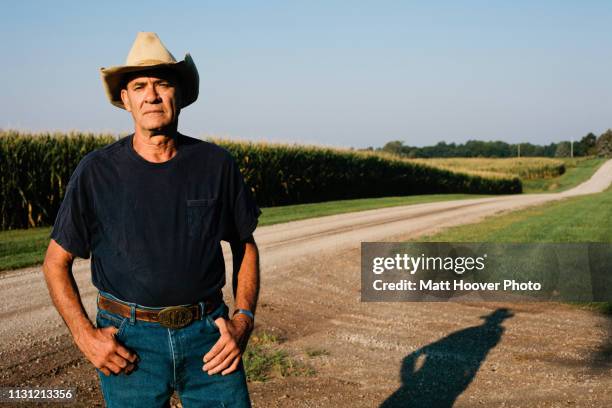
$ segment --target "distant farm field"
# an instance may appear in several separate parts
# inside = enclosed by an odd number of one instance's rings
[[[582,158],[576,158],[572,159],[568,158],[563,159],[567,170],[560,176],[552,178],[541,178],[522,180],[524,193],[555,192],[560,192],[571,188],[589,179],[595,172],[606,160],[605,158],[591,157],[586,157]]]
[[[442,158],[420,159],[411,159],[409,160],[417,163],[426,164],[454,171],[458,171],[490,177],[518,177],[524,180],[547,178],[557,177],[565,172],[566,164],[564,160],[551,158],[537,157],[524,157],[522,158]]]
[[[562,158],[528,157],[520,158],[442,158],[420,159],[407,159],[414,162],[456,172],[478,175],[491,178],[500,177],[516,177],[521,179],[524,193],[559,192],[575,186],[586,180],[606,161],[604,158],[592,157]]]

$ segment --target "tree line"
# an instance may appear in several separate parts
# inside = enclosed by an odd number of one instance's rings
[[[470,140],[462,144],[440,142],[432,146],[418,147],[406,145],[401,141],[397,140],[388,142],[381,148],[370,147],[362,150],[381,151],[409,158],[456,157],[545,157],[596,156],[612,156],[612,130],[608,129],[598,137],[594,133],[589,133],[574,143],[566,141],[544,145],[537,145],[529,143],[511,144],[501,141],[488,141]]]

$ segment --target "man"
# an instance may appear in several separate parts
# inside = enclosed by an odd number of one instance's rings
[[[154,33],[139,33],[124,66],[102,69],[102,78],[111,103],[130,112],[134,122],[134,133],[85,156],[71,177],[51,235],[43,269],[52,300],[69,329],[77,346],[98,371],[107,407],[166,407],[173,390],[178,392],[184,407],[249,407],[250,403],[241,357],[254,324],[254,314],[259,288],[259,264],[257,247],[252,236],[261,213],[230,154],[216,145],[180,134],[177,130],[179,111],[197,99],[199,79],[197,70],[189,54],[178,63]],[[88,258],[91,252],[92,282],[99,291],[95,328],[86,314],[70,268],[75,257]],[[233,282],[236,309],[230,320],[221,290],[225,283],[225,269],[220,240],[230,242],[234,261]]]

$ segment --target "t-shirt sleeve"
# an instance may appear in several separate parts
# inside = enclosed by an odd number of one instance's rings
[[[226,212],[224,233],[221,239],[228,241],[233,241],[237,240],[242,241],[246,240],[253,232],[256,228],[258,223],[258,218],[261,213],[260,209],[256,203],[250,189],[246,184],[238,166],[232,157],[229,168],[227,198],[225,201],[227,205]]]
[[[90,208],[84,187],[81,179],[83,166],[79,165],[73,174],[67,186],[66,192],[60,207],[52,230],[49,236],[67,251],[81,258],[87,259],[90,255],[90,240],[91,234],[90,221]]]

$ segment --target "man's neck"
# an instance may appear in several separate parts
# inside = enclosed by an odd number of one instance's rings
[[[178,143],[178,132],[175,130],[161,132],[149,131],[143,131],[139,129],[136,129],[132,141],[134,150],[147,161],[155,163],[162,163],[171,159],[176,155]]]

